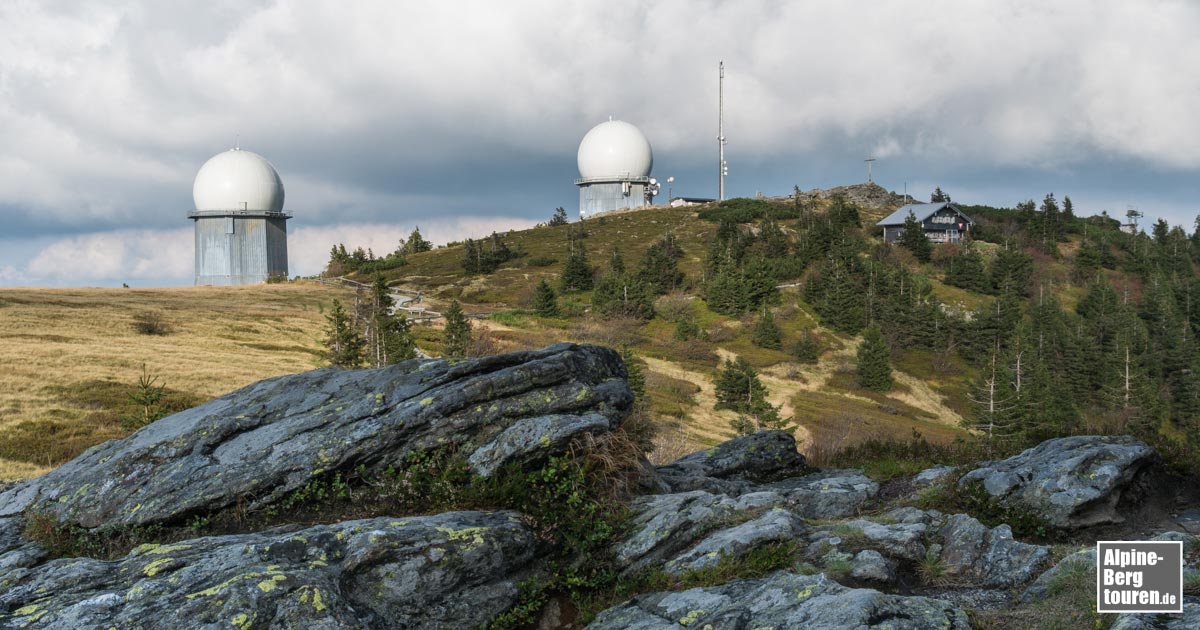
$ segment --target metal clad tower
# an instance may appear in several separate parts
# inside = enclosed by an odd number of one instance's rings
[[[659,189],[658,182],[649,176],[653,165],[652,149],[645,135],[635,126],[627,122],[611,119],[592,128],[584,137],[578,149],[577,160],[580,178],[575,181],[580,190],[580,218],[619,209],[644,207],[651,204]]]
[[[252,152],[235,148],[214,156],[201,167],[194,181],[193,194],[195,209],[187,215],[195,224],[195,285],[241,285],[261,283],[272,277],[287,277],[288,263],[286,220],[292,216],[283,211],[284,191],[279,175],[265,158]]]

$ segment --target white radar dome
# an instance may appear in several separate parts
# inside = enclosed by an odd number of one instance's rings
[[[278,173],[266,159],[255,153],[235,148],[218,154],[207,161],[200,169],[194,181],[193,194],[196,211],[281,212],[284,204],[284,189]]]
[[[629,177],[647,177],[651,171],[653,162],[651,145],[644,134],[635,126],[624,121],[610,120],[593,127],[584,137],[579,146],[577,161],[580,177],[586,179],[622,178]]]

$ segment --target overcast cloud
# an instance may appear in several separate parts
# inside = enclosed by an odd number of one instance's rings
[[[669,0],[661,2],[244,2],[26,2],[9,0],[0,11],[0,284],[188,284],[191,278],[191,180],[202,162],[236,142],[271,159],[287,189],[292,273],[315,274],[335,241],[387,251],[416,224],[435,242],[545,221],[555,206],[577,209],[574,154],[588,128],[612,115],[641,126],[654,145],[656,177],[676,176],[675,194],[715,195],[716,61],[726,60],[728,191],[734,195],[771,194],[864,181],[863,158],[874,154],[876,182],[923,197],[937,184],[964,202],[1009,205],[1050,192],[1071,196],[1080,211],[1122,214],[1128,204],[1192,229],[1200,174],[1200,4],[1192,2],[927,0],[883,3]]]

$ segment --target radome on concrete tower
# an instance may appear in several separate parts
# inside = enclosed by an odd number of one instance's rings
[[[266,159],[255,153],[235,148],[216,155],[203,165],[196,176],[193,188],[194,210],[187,215],[195,222],[195,285],[241,285],[261,283],[273,277],[287,277],[288,261],[286,220],[292,217],[283,210],[284,190],[279,174]]]
[[[580,178],[575,181],[580,190],[580,218],[619,209],[644,207],[651,204],[659,189],[658,181],[650,177],[653,164],[653,155],[649,141],[640,129],[630,123],[618,120],[609,120],[593,127],[584,137],[579,146],[577,160]]]

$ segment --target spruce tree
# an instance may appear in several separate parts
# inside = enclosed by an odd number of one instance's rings
[[[433,248],[432,244],[424,239],[416,226],[405,243],[403,254],[408,255],[429,251]]]
[[[565,209],[561,207],[557,207],[548,223],[548,225],[552,227],[556,226],[565,225],[569,223]]]
[[[779,409],[768,402],[766,388],[761,382],[755,370],[744,357],[739,357],[734,361],[725,360],[716,382],[716,394],[717,402],[715,409],[729,409],[741,414],[731,424],[739,434],[746,434],[758,429],[777,428],[785,428],[785,424],[779,415]]]
[[[608,273],[613,276],[620,276],[626,274],[626,267],[619,248],[614,248],[610,257]]]
[[[923,225],[916,217],[914,213],[910,211],[903,224],[903,230],[899,240],[900,244],[912,252],[919,262],[926,263],[931,261],[932,245],[925,233]]]
[[[363,361],[365,342],[361,334],[355,329],[349,315],[340,301],[335,298],[330,314],[326,316],[328,325],[326,329],[326,357],[333,366],[349,369],[360,367]]]
[[[573,241],[570,248],[571,250],[566,261],[560,283],[560,290],[564,292],[592,290],[594,284],[593,271],[587,259],[585,249],[581,241]]]
[[[682,249],[678,246],[674,233],[669,232],[649,247],[643,256],[636,277],[641,282],[655,295],[663,295],[679,287],[683,280],[683,273],[678,270],[678,261],[683,255]]]
[[[468,274],[476,274],[481,272],[481,251],[477,243],[472,239],[469,238],[465,240],[462,264],[464,271]]]
[[[642,365],[641,360],[636,357],[627,345],[621,352],[621,356],[626,368],[627,376],[626,380],[634,396],[634,403],[635,407],[642,407],[647,405],[645,387],[645,376]]]
[[[892,387],[893,383],[889,349],[878,324],[872,324],[866,330],[857,351],[857,367],[858,383],[865,388],[881,392],[888,392]]]
[[[753,331],[752,338],[752,344],[763,348],[779,350],[782,345],[782,337],[780,329],[776,323],[773,315],[768,309],[764,309],[760,315]]]
[[[472,339],[472,328],[461,307],[457,300],[452,300],[444,315],[446,321],[445,326],[444,356],[448,358],[463,358],[467,355]]]
[[[794,353],[796,360],[802,363],[817,363],[820,355],[820,345],[817,337],[810,329],[805,329],[801,334],[800,339],[796,342]]]
[[[559,312],[556,293],[549,283],[543,278],[536,287],[534,298],[534,309],[537,314],[542,317],[557,317]]]

